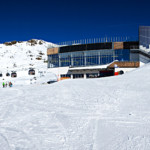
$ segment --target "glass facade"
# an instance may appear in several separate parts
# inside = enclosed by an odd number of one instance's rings
[[[149,49],[150,49],[150,26],[142,26],[140,27],[139,28],[139,39],[140,45],[141,45],[146,48]]]
[[[86,66],[103,65],[108,64],[114,61],[114,60],[123,61],[130,61],[130,50],[126,49],[122,49],[118,50],[98,50],[86,51],[74,52],[62,53],[51,55],[48,56],[48,66],[49,68],[60,67],[64,67],[68,66],[73,67]]]

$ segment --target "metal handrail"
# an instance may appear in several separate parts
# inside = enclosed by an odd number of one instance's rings
[[[86,39],[78,40],[68,41],[57,43],[57,45],[64,46],[74,45],[85,44],[89,44],[100,43],[115,42],[123,42],[134,41],[138,41],[138,37],[104,37],[102,38],[98,38]]]

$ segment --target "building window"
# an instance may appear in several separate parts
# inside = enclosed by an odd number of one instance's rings
[[[72,65],[75,66],[85,66],[85,61],[84,52],[75,52],[73,53],[72,54]]]
[[[115,60],[122,61],[130,61],[130,50],[126,49],[122,49],[120,50],[115,50]]]
[[[78,78],[83,78],[84,76],[84,74],[73,74],[73,79]]]
[[[85,77],[90,78],[98,78],[99,74],[97,73],[89,73],[85,75],[87,76]]]
[[[53,54],[55,55],[50,55],[48,58],[49,64],[49,68],[59,67],[59,59],[58,54]]]
[[[60,55],[60,60],[61,66],[60,64],[61,67],[70,66],[71,64],[71,56],[68,54],[64,54]]]
[[[62,74],[61,77],[64,77],[71,78],[71,75],[69,74]]]

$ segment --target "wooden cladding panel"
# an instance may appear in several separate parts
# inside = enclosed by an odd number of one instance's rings
[[[109,68],[114,68],[115,65],[117,65],[117,67],[122,68],[138,68],[140,66],[140,62],[114,62],[107,67]]]
[[[59,50],[59,48],[51,48],[47,50],[47,55],[49,55],[58,54]]]
[[[114,49],[123,49],[123,42],[114,42]]]

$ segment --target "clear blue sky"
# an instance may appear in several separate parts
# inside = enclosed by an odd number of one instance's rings
[[[5,1],[1,1],[0,6],[0,43],[7,41],[15,40],[20,41],[28,40],[33,38],[46,40],[47,41],[56,43],[59,42],[74,40],[78,40],[88,38],[95,38],[109,36],[107,37],[116,36],[138,36],[138,29],[139,25],[150,25],[150,2],[147,0],[101,0],[52,0],[54,1],[48,0],[9,0]]]

